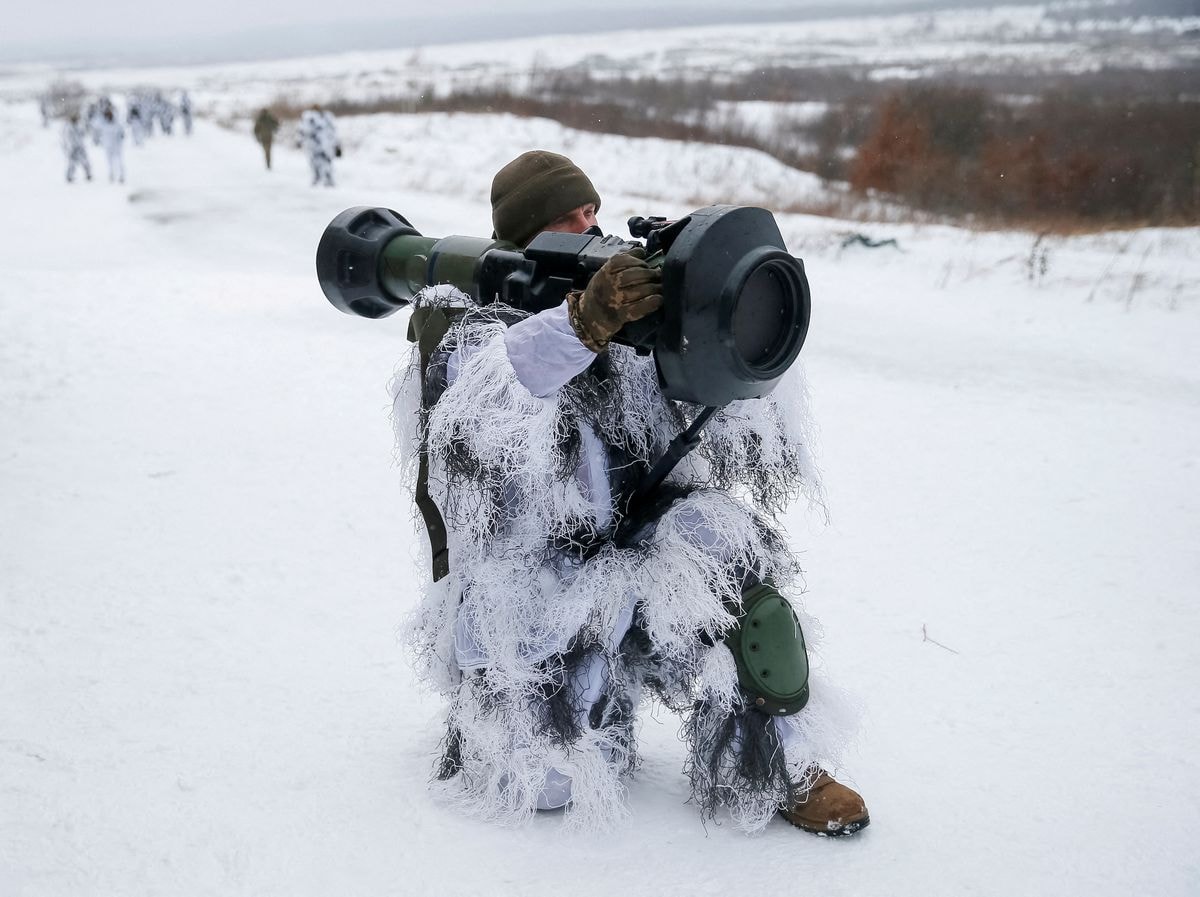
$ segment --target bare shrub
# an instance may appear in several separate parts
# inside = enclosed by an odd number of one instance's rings
[[[1200,221],[1197,166],[1200,149],[1200,103],[1185,101],[1134,101],[1053,91],[1025,107],[1006,106],[978,90],[920,86],[898,90],[879,101],[870,132],[860,145],[849,171],[849,181],[856,190],[889,192],[918,207],[941,213],[972,213],[1012,223],[1050,225],[1075,221],[1101,226],[1139,223],[1182,224]]]

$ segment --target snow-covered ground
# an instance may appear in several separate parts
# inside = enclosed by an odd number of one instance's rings
[[[128,154],[129,184],[95,183],[64,185],[55,133],[40,129],[32,102],[0,104],[0,528],[0,895],[590,895],[594,894],[1193,895],[1200,892],[1200,370],[1200,230],[1140,231],[1067,239],[925,227],[872,226],[870,236],[897,238],[900,248],[841,246],[856,224],[781,214],[790,249],[805,258],[814,293],[813,327],[802,357],[815,395],[832,524],[799,509],[785,520],[809,571],[808,607],[824,620],[827,666],[865,709],[860,745],[843,772],[868,797],[873,826],[842,843],[808,837],[779,822],[750,840],[688,806],[675,718],[647,711],[641,732],[644,767],[629,787],[630,820],[606,839],[564,833],[552,814],[519,831],[490,827],[437,805],[424,788],[441,731],[439,702],[418,690],[394,635],[411,602],[415,530],[392,458],[386,380],[407,349],[403,316],[375,323],[338,314],[319,294],[312,253],[327,220],[348,205],[391,205],[428,234],[487,234],[487,188],[498,164],[535,145],[568,153],[588,170],[604,197],[601,221],[614,232],[629,213],[673,213],[729,199],[780,207],[813,184],[754,152],[575,134],[549,122],[461,115],[346,120],[338,189],[310,189],[303,158],[285,145],[269,173],[251,136],[200,120],[193,138],[158,139]]]

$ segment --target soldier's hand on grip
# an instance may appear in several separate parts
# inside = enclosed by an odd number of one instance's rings
[[[569,293],[567,299],[570,323],[582,343],[597,353],[605,349],[610,339],[628,322],[638,320],[660,308],[662,304],[662,269],[649,267],[646,263],[644,250],[637,248],[627,253],[616,254],[598,270],[584,290]]]

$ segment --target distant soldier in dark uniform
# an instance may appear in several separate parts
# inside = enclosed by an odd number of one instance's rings
[[[279,127],[279,121],[264,107],[257,116],[254,126],[254,134],[256,139],[263,147],[267,169],[271,169],[271,149],[274,136]]]

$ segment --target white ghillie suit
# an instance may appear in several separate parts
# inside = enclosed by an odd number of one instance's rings
[[[125,137],[125,130],[114,115],[113,117],[102,116],[96,127],[97,136],[106,153],[110,182],[124,183],[125,175],[123,160],[123,145]]]
[[[127,101],[127,111],[126,120],[130,127],[132,138],[136,146],[141,146],[147,134],[147,126],[146,111],[140,99],[130,95]]]
[[[85,131],[92,137],[93,144],[98,146],[100,142],[98,127],[103,118],[102,106],[98,103],[90,104],[83,118],[86,125]]]
[[[159,94],[156,94],[153,105],[154,112],[151,118],[157,118],[163,134],[169,136],[173,134],[173,126],[175,113],[175,109],[174,105]]]
[[[67,120],[63,126],[60,137],[60,142],[67,160],[66,181],[73,182],[76,165],[81,166],[87,179],[91,180],[91,171],[85,145],[85,133],[83,127],[77,122]]]
[[[772,718],[747,706],[731,652],[723,641],[746,583],[768,578],[790,596],[812,651],[818,627],[796,602],[801,586],[796,560],[767,518],[801,493],[820,505],[804,382],[796,366],[768,399],[732,403],[708,423],[703,444],[673,471],[657,508],[617,534],[618,510],[638,476],[699,409],[665,400],[658,387],[653,360],[616,344],[598,357],[578,341],[563,306],[531,316],[500,306],[474,309],[452,326],[430,360],[423,384],[417,351],[393,381],[394,417],[402,462],[414,483],[422,447],[429,455],[429,490],[446,520],[451,573],[434,583],[425,564],[421,600],[406,630],[421,676],[449,698],[448,731],[437,775],[446,794],[484,818],[512,822],[566,803],[566,822],[574,826],[605,827],[625,812],[623,777],[635,768],[634,715],[644,697],[655,697],[684,715],[692,795],[705,814],[728,806],[738,827],[756,831],[794,792],[808,788],[812,763],[835,764],[853,728],[853,715],[814,665],[809,704],[796,715]],[[417,304],[470,301],[447,286],[424,290]]]
[[[312,185],[322,184],[333,187],[333,161],[338,149],[338,144],[335,125],[331,113],[314,110],[307,110],[302,113],[297,134],[301,147],[307,153],[312,173]]]
[[[193,124],[192,115],[192,109],[190,97],[186,91],[182,91],[180,96],[179,105],[179,111],[183,121],[185,136],[191,136]]]

